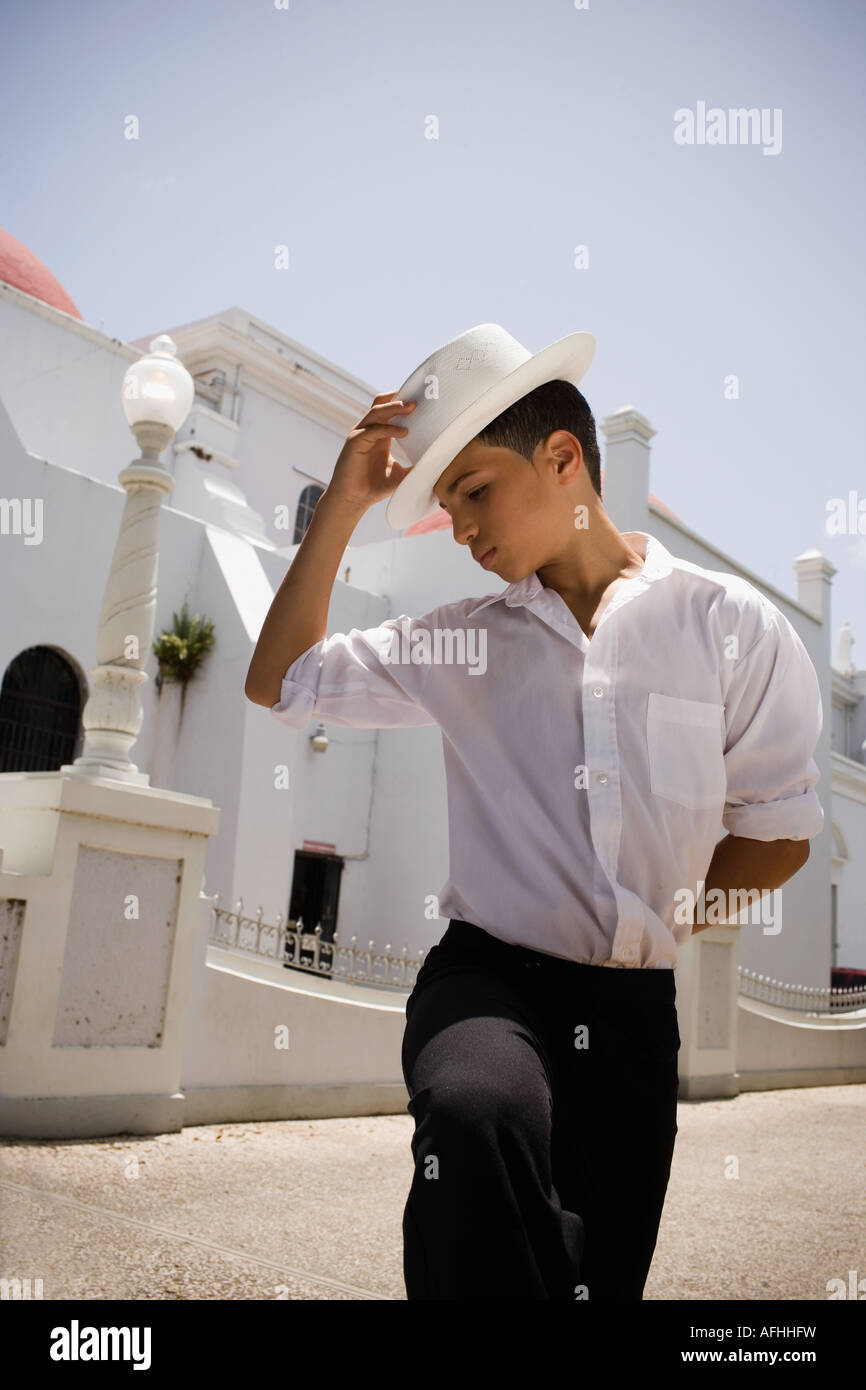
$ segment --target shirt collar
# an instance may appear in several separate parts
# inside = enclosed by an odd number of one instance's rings
[[[657,538],[646,532],[636,531],[621,533],[627,537],[640,537],[645,539],[645,558],[642,570],[629,581],[645,587],[650,583],[669,574],[678,561]],[[484,598],[468,612],[467,616],[473,616],[492,603],[503,601],[509,607],[521,605],[528,606],[546,591],[538,576],[534,571],[522,580],[510,584],[501,592]]]

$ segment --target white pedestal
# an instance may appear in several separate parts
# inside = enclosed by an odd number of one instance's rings
[[[678,1022],[681,1040],[678,1068],[680,1078],[679,1095],[681,1100],[736,1096],[739,1092],[739,1075],[736,1070],[738,991],[738,951],[739,927],[722,924],[705,928],[690,938],[680,950],[676,970]]]
[[[182,1128],[180,1074],[187,1007],[207,841],[218,829],[220,813],[210,801],[146,786],[50,772],[0,774],[0,1134],[11,1137],[74,1137],[168,1132]]]

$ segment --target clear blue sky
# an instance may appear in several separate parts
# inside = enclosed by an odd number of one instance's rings
[[[656,428],[650,489],[690,525],[786,593],[795,594],[794,556],[817,545],[834,564],[832,632],[848,617],[856,631],[855,663],[866,667],[866,536],[825,534],[828,499],[866,493],[864,450],[864,72],[866,9],[858,0],[593,1],[582,11],[569,0],[289,1],[287,11],[266,0],[154,0],[145,6],[93,0],[4,0],[0,20],[0,166],[4,225],[52,268],[87,320],[128,341],[238,304],[382,390],[394,389],[431,350],[476,322],[500,321],[533,352],[574,330],[591,330],[599,342],[583,389],[598,419],[631,401]],[[705,107],[781,109],[781,152],[771,156],[758,144],[676,145],[674,111]],[[289,245],[289,270],[274,268],[274,246]],[[589,247],[589,269],[573,268],[575,245]],[[739,377],[740,400],[723,397],[728,374]],[[124,119],[140,121],[140,140],[124,139]],[[438,118],[439,140],[425,139],[425,119]]]

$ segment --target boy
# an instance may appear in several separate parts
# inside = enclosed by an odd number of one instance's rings
[[[404,1214],[404,1271],[408,1299],[640,1300],[655,1246],[676,1134],[678,1030],[673,969],[679,948],[703,924],[703,902],[713,889],[770,891],[797,873],[823,824],[813,752],[823,722],[817,677],[800,638],[779,610],[746,581],[679,560],[647,532],[618,532],[601,504],[599,456],[592,413],[577,386],[595,350],[591,334],[573,334],[533,356],[498,325],[484,324],[461,335],[424,361],[397,393],[380,396],[350,436],[266,620],[247,676],[246,695],[295,728],[315,716],[340,725],[379,727],[433,723],[442,727],[449,805],[450,877],[439,899],[450,926],[428,955],[407,1003],[402,1063],[413,1115],[415,1172]],[[391,494],[387,519],[397,530],[441,507],[450,515],[455,539],[509,586],[500,592],[325,638],[330,592],[344,549],[366,507]],[[458,652],[485,648],[484,670],[453,661]],[[684,889],[700,897],[694,915],[677,912]],[[395,437],[411,463],[407,470],[389,455]]]

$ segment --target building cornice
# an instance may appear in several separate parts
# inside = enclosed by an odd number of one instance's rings
[[[831,667],[831,681],[832,695],[842,703],[852,707],[859,703],[863,696],[852,688],[851,683],[852,677],[842,676],[835,668]]]
[[[850,800],[866,805],[866,766],[831,749],[831,786],[833,794],[843,796]]]
[[[344,436],[372,404],[376,390],[238,307],[220,315],[169,330],[178,347],[178,355],[192,375],[220,368],[232,380],[240,367],[242,388],[254,390],[308,418],[313,422]]]

